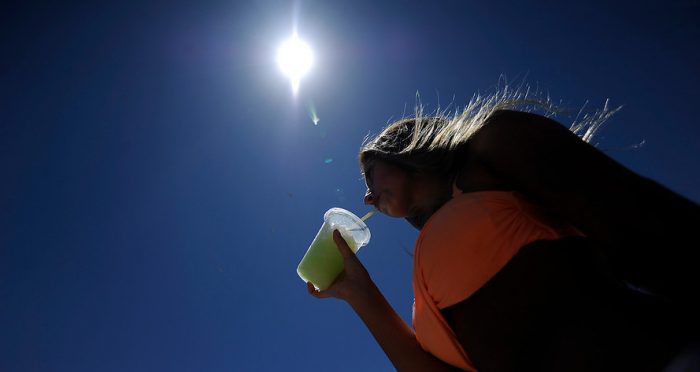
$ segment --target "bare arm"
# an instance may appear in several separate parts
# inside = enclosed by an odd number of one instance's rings
[[[700,226],[700,207],[694,203],[651,180],[637,175],[579,138],[557,122],[538,115],[512,111],[499,111],[473,137],[470,144],[473,156],[498,177],[513,185],[529,198],[542,205],[555,215],[572,223],[587,235],[605,244],[608,256],[624,278],[670,298],[688,303],[695,284],[700,282],[697,272],[691,265],[695,243],[687,245],[686,240],[695,241],[694,231]]]
[[[318,298],[334,297],[346,300],[366,325],[387,356],[398,371],[454,371],[459,370],[441,361],[421,348],[411,328],[404,322],[387,301],[373,282],[360,262],[337,231],[334,234],[334,239],[344,259],[345,265],[345,270],[332,286],[325,291],[317,292],[309,282],[308,287],[311,294]]]

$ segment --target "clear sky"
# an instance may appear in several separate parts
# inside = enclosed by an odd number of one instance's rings
[[[412,110],[417,91],[427,108],[463,106],[475,92],[490,93],[504,75],[509,82],[526,82],[576,111],[582,106],[602,107],[606,99],[623,106],[593,141],[620,162],[694,200],[700,201],[700,123],[697,116],[700,56],[697,0],[655,1],[340,1],[228,1],[148,1],[4,3],[0,7],[0,371],[387,371],[394,370],[362,323],[344,302],[311,298],[295,270],[329,207],[342,207],[361,215],[370,209],[360,202],[365,189],[355,157],[364,137]],[[406,222],[377,215],[368,220],[373,240],[358,253],[378,285],[403,318],[410,322],[412,246],[417,233]],[[315,52],[316,63],[295,97],[275,64],[275,50],[295,27]],[[308,113],[313,104],[320,120],[315,127]]]

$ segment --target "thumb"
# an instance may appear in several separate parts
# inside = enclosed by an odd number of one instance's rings
[[[349,258],[354,257],[354,254],[347,243],[338,230],[334,230],[333,233],[333,239],[337,246],[339,251],[343,257],[344,258]]]

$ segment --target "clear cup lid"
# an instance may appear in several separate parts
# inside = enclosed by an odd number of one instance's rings
[[[332,208],[324,213],[324,221],[330,224],[332,228],[337,228],[341,231],[352,236],[358,248],[365,245],[369,242],[371,236],[370,231],[366,224],[361,219],[351,212],[341,208]]]

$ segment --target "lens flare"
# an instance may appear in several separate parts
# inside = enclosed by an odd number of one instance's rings
[[[309,116],[315,126],[319,124],[320,119],[317,114],[315,105],[314,105],[313,101],[309,101],[308,106]]]

